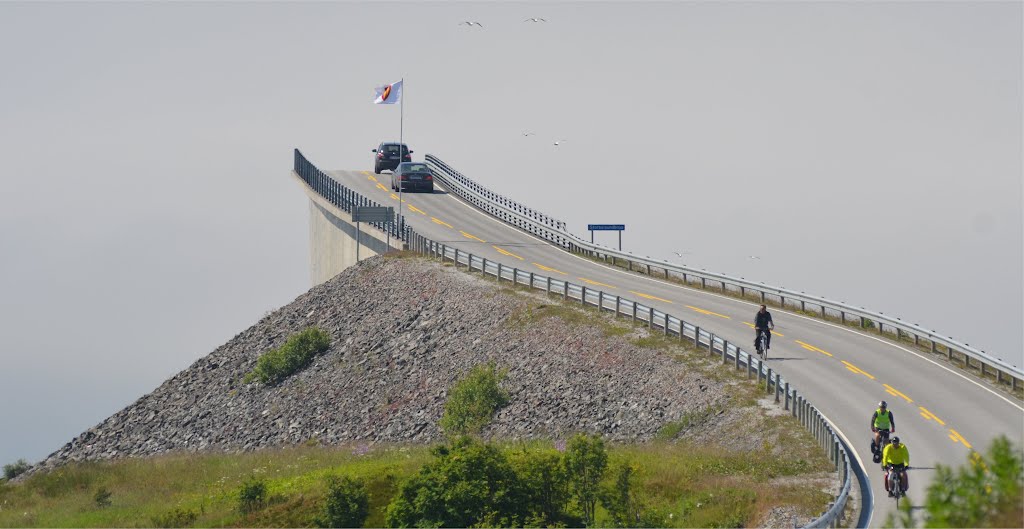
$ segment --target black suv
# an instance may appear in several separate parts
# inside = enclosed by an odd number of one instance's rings
[[[393,172],[391,178],[391,189],[396,191],[403,190],[418,190],[433,193],[433,178],[428,166],[424,163],[405,162],[399,165]]]
[[[403,144],[386,142],[380,144],[378,148],[371,150],[376,154],[374,168],[374,172],[379,175],[382,170],[389,169],[394,170],[400,162],[410,162],[413,151],[409,150],[407,145]],[[402,155],[402,160],[398,159],[400,150]]]

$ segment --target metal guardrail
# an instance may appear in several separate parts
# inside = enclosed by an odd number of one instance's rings
[[[321,196],[342,210],[351,214],[355,207],[381,207],[382,205],[348,188],[320,170],[307,160],[298,149],[294,149],[294,171],[315,191]],[[407,242],[412,231],[402,216],[397,216],[394,222],[389,223],[377,222],[367,222],[382,232]]]
[[[480,270],[483,275],[492,275],[499,281],[506,279],[515,284],[544,290],[549,294],[561,294],[564,300],[579,300],[584,307],[592,306],[601,311],[612,311],[618,316],[628,315],[636,322],[645,322],[652,331],[660,330],[667,336],[676,336],[682,341],[692,341],[696,348],[707,348],[709,355],[721,355],[723,364],[733,364],[737,370],[746,368],[748,379],[756,373],[758,384],[764,383],[766,392],[773,393],[776,404],[780,403],[810,431],[840,474],[842,482],[839,495],[822,515],[808,523],[805,528],[837,527],[842,520],[852,485],[850,457],[826,418],[775,371],[760,360],[711,332],[678,318],[628,299],[584,286],[512,268],[431,240],[417,233],[404,222],[385,225],[374,224],[377,228],[405,241],[411,251],[466,265],[468,270]],[[336,206],[349,213],[357,206],[378,206],[375,202],[348,188],[317,168],[295,148],[294,171],[316,192]],[[564,231],[565,224],[516,204],[522,214],[553,225]]]
[[[707,349],[710,356],[720,356],[723,365],[729,365],[740,371],[745,371],[749,380],[757,376],[757,384],[763,384],[767,393],[773,394],[776,403],[780,404],[808,430],[840,474],[840,493],[825,512],[804,526],[808,528],[835,527],[842,521],[852,486],[851,460],[843,444],[827,419],[787,381],[759,358],[709,331],[679,318],[629,299],[600,290],[508,266],[431,240],[413,232],[409,242],[410,250],[459,265],[465,265],[468,272],[478,271],[484,276],[493,276],[499,283],[504,280],[513,284],[543,291],[550,295],[561,296],[564,301],[578,301],[582,307],[594,307],[600,312],[613,312],[615,316],[631,318],[634,323],[646,324],[651,332],[659,332],[690,343],[698,349]]]
[[[921,347],[925,341],[935,355],[944,353],[949,361],[962,360],[967,369],[977,367],[982,378],[991,376],[997,386],[1005,386],[1014,393],[1023,386],[1024,370],[992,356],[983,351],[912,323],[880,313],[796,291],[721,274],[695,269],[665,261],[639,256],[590,242],[566,231],[564,222],[526,207],[489,190],[456,171],[437,157],[428,154],[424,157],[438,180],[452,192],[482,210],[503,221],[575,253],[581,253],[617,266],[623,263],[629,270],[681,281],[689,285],[699,285],[703,288],[717,284],[724,293],[735,294],[744,299],[755,299],[763,303],[773,303],[785,308],[809,312],[808,308],[824,319],[833,318],[844,324],[857,323],[862,328],[870,328],[876,325],[880,334],[890,336],[899,341],[912,339],[915,346]]]

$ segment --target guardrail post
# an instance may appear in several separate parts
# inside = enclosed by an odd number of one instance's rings
[[[714,354],[714,340],[715,336],[712,332],[708,332],[709,338],[709,345],[708,343],[709,351],[709,356],[715,355]]]
[[[646,275],[651,275],[651,268],[650,264],[647,264],[646,267]]]
[[[759,386],[762,380],[766,375],[766,373],[764,373],[764,366],[763,361],[759,360],[758,362],[757,377],[757,383]]]
[[[1016,392],[1018,384],[1018,380],[1015,376],[1011,375],[1010,374],[1011,384],[1011,391]]]
[[[694,335],[695,333],[694,340],[694,346],[695,348],[699,347],[699,342],[700,328],[699,326],[695,326]]]
[[[786,308],[785,301],[785,297],[781,295],[780,296],[780,304],[781,308],[785,309]]]
[[[801,305],[801,312],[806,311],[806,302],[803,300],[800,301]]]
[[[563,301],[568,300],[568,283],[567,281],[563,281]]]
[[[534,280],[535,276],[534,272],[530,272],[529,275],[529,288],[531,291],[534,287]]]
[[[598,309],[599,315],[603,310],[603,296],[604,294],[602,290],[599,290],[598,299]]]
[[[615,316],[616,320],[618,318],[620,314],[620,310],[621,300],[620,296],[616,295],[615,298]]]
[[[701,279],[702,289],[706,289],[706,279],[702,277]]]
[[[734,347],[735,349],[735,370],[739,371],[740,367],[740,350],[738,347]]]
[[[664,313],[663,318],[663,327],[664,335],[667,336],[669,335],[669,317],[667,313]]]
[[[861,329],[866,328],[866,320],[862,315],[860,318],[860,327],[863,328]]]
[[[550,295],[551,289],[551,278],[549,275],[546,279],[546,293]]]
[[[824,305],[823,304],[820,308],[820,310],[821,318],[824,319],[826,318],[826,309]]]
[[[741,297],[745,299],[745,287],[741,285],[739,286]]]
[[[914,345],[917,347],[919,347],[919,335],[915,333],[913,336],[914,338]]]
[[[482,258],[482,264],[481,268],[482,276],[486,277],[487,260],[486,258]]]
[[[728,341],[723,339],[722,350],[722,362],[723,364],[727,363],[727,357]]]
[[[766,392],[770,391],[773,377],[773,370],[770,366],[767,371],[766,386]]]
[[[637,303],[635,302],[631,302],[632,307],[631,311],[632,315],[632,322],[635,324],[637,320]]]
[[[934,354],[938,354],[938,351],[937,344],[932,337],[929,337],[929,338],[931,345],[931,352]]]
[[[747,376],[748,380],[752,378],[753,374],[753,356],[748,352],[747,359]]]
[[[789,410],[791,404],[790,402],[791,398],[790,393],[790,384],[787,380],[784,387],[784,392],[785,396],[784,407],[785,410]]]
[[[585,308],[586,306],[586,292],[587,290],[585,286],[582,286],[581,295],[581,306]]]
[[[781,375],[777,373],[775,375],[775,402],[778,403],[781,401],[779,395],[780,391]]]
[[[760,300],[761,304],[765,304],[765,293],[764,291],[760,291]]]
[[[654,309],[653,307],[649,307],[648,322],[649,326],[649,330],[653,330],[653,323]]]
[[[838,440],[833,439],[833,457],[834,467],[837,472],[840,468],[840,446]]]
[[[985,364],[983,361],[979,361],[980,367],[980,373],[982,378],[984,378],[986,374]]]
[[[513,286],[517,286],[518,284],[518,268],[513,267],[513,276],[512,280]]]
[[[792,397],[792,401],[789,409],[792,417],[798,417],[798,396],[794,390]]]

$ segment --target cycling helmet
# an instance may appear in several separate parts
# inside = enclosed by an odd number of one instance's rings
[[[891,444],[897,445],[900,444],[900,438],[897,436],[895,436],[890,439]]]
[[[887,404],[886,401],[882,400],[884,401],[880,401],[878,405],[880,409],[881,408],[887,408]]]

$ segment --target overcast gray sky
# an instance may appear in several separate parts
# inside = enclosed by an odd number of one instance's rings
[[[1022,6],[1020,2],[801,3],[428,3],[21,4],[0,2],[0,361],[0,461],[38,460],[309,288],[308,205],[289,175],[294,146],[322,168],[369,169],[375,144],[397,136],[398,108],[372,105],[373,86],[406,78],[405,139],[418,154],[431,152],[487,186],[564,220],[581,235],[587,223],[626,223],[625,250],[671,260],[679,250],[688,264],[851,302],[927,326],[1022,365]],[[484,28],[458,26],[462,20],[480,21]],[[536,15],[548,23],[523,23]]]

